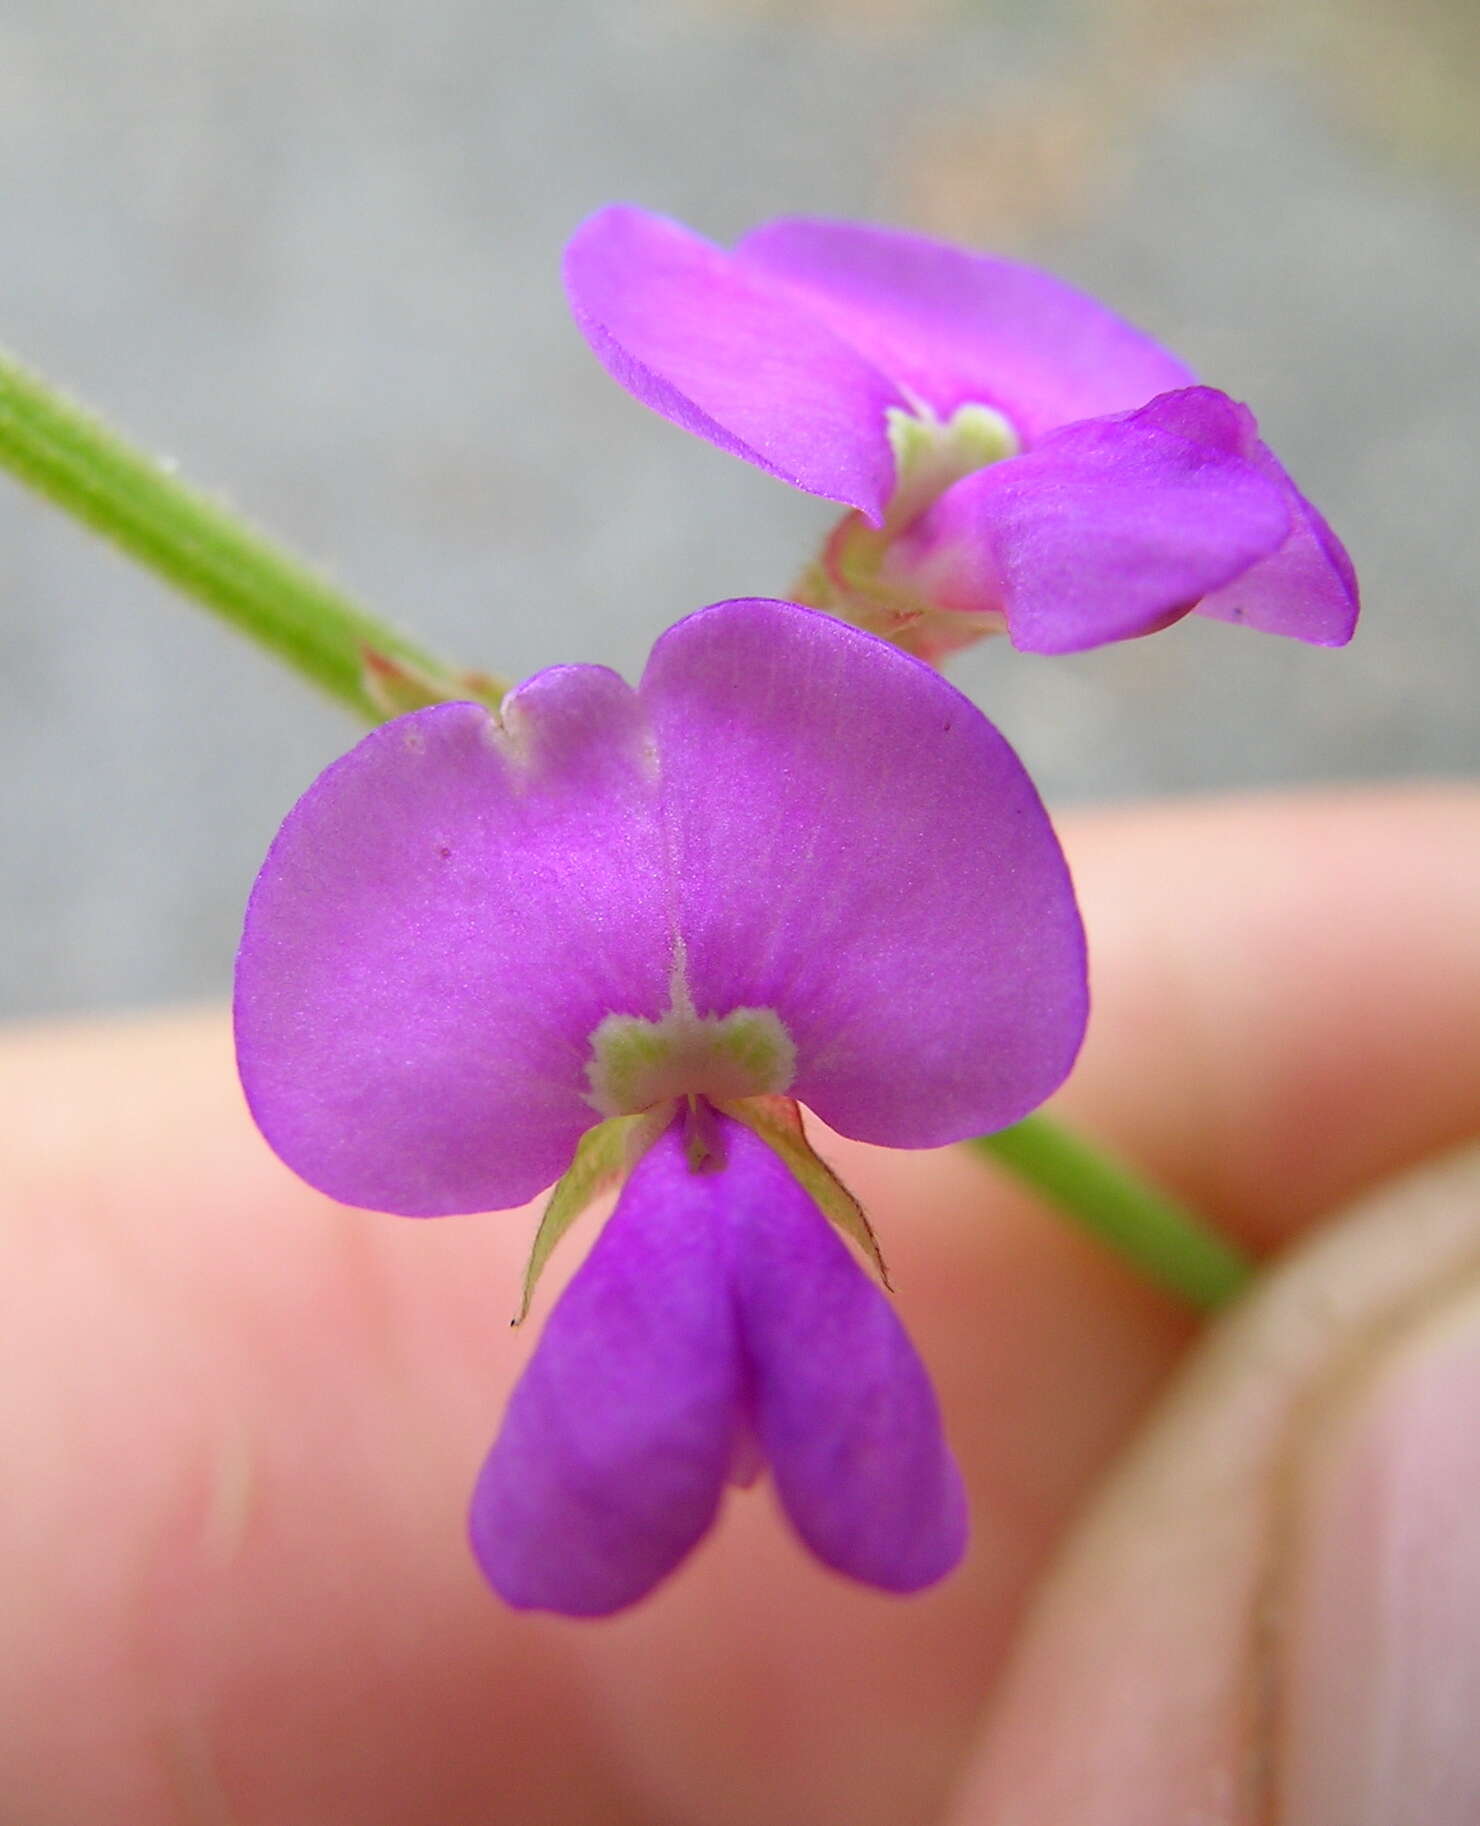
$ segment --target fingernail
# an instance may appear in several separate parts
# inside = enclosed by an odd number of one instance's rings
[[[1470,1295],[1397,1343],[1349,1394],[1320,1433],[1298,1478],[1292,1577],[1282,1619],[1285,1646],[1277,1671],[1279,1717],[1275,1777],[1281,1826],[1472,1826],[1480,1822],[1480,1298]]]

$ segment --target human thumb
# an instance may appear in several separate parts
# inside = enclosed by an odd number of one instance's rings
[[[1380,1189],[1317,1237],[1208,1337],[1071,1541],[1031,1612],[957,1799],[950,1826],[1450,1826],[1480,1822],[1480,1149],[1469,1151]]]

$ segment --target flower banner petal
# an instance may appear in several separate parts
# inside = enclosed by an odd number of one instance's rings
[[[573,238],[566,253],[565,280],[576,322],[605,368],[634,396],[671,421],[801,489],[859,509],[878,522],[894,482],[894,458],[887,432],[887,410],[908,405],[896,387],[785,288],[739,266],[733,256],[666,218],[628,207],[609,207],[587,221]]]
[[[809,1548],[836,1571],[895,1592],[918,1591],[953,1570],[964,1550],[967,1532],[966,1502],[959,1474],[943,1438],[939,1409],[928,1377],[891,1304],[776,1156],[754,1134],[726,1120],[725,1214],[733,1240],[733,1277],[740,1328],[751,1373],[752,1420],[783,1507]]]
[[[731,1175],[690,1170],[676,1126],[638,1163],[611,1218],[550,1316],[534,1355],[512,1396],[500,1435],[481,1473],[473,1498],[470,1527],[475,1554],[493,1587],[511,1605],[585,1616],[606,1615],[638,1600],[679,1563],[713,1522],[744,1419],[744,1380],[721,1213]]]
[[[1280,547],[1291,527],[1283,490],[1238,452],[1244,409],[1214,390],[1197,387],[1152,401],[1140,411],[1068,426],[1050,435],[1037,450],[994,466],[956,484],[900,542],[896,562],[930,568],[939,598],[958,610],[1003,612],[1014,646],[1043,654],[1077,651],[1155,631]]]
[[[518,1205],[562,1174],[582,1133],[598,1119],[584,1098],[588,1035],[612,1009],[655,1020],[667,1006],[673,948],[650,748],[638,700],[617,675],[593,666],[547,670],[506,701],[502,725],[473,704],[448,704],[396,720],[373,733],[316,781],[287,819],[256,882],[237,965],[236,1020],[241,1077],[255,1118],[276,1151],[307,1181],[344,1202],[415,1216]]]
[[[1022,442],[1032,444],[1057,425],[1138,406],[1156,393],[1187,385],[1194,377],[1183,363],[1108,308],[1047,273],[1010,260],[980,255],[919,236],[865,225],[817,219],[783,219],[758,227],[741,241],[735,255],[743,270],[787,282],[836,332],[943,418],[968,401],[994,406],[1008,417]]]
[[[1040,1103],[1066,1075],[1082,1037],[1087,1001],[1082,931],[1063,855],[1035,790],[1011,749],[974,706],[932,669],[868,634],[790,602],[738,601],[701,610],[659,638],[640,687],[658,744],[689,991],[700,1015],[745,1008],[773,1008],[797,1047],[794,1095],[840,1132],[893,1147],[932,1146],[1004,1126]]]

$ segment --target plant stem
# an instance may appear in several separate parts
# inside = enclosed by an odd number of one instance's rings
[[[1017,1175],[1059,1209],[1154,1280],[1201,1309],[1220,1307],[1244,1289],[1254,1270],[1246,1258],[1185,1207],[1040,1112],[1007,1129],[968,1144]]]
[[[242,631],[361,716],[376,721],[421,702],[469,696],[496,703],[505,687],[489,675],[457,672],[375,618],[303,562],[283,551],[222,505],[182,483],[169,470],[0,351],[0,465],[209,610]]]

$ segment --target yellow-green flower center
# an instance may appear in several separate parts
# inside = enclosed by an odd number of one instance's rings
[[[788,1091],[795,1073],[795,1046],[776,1012],[766,1008],[738,1008],[722,1016],[697,1014],[682,994],[669,1012],[657,1021],[615,1013],[606,1017],[592,1033],[587,1100],[604,1117],[634,1114],[673,1098],[688,1096],[724,1102]]]
[[[896,483],[886,511],[883,531],[886,537],[902,532],[955,482],[993,463],[1018,454],[1020,446],[1009,421],[991,406],[968,402],[959,407],[948,420],[940,420],[924,406],[914,413],[889,407],[885,414],[896,465]]]

